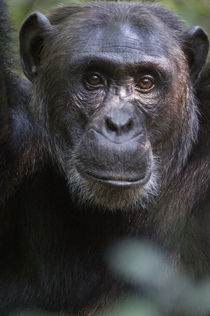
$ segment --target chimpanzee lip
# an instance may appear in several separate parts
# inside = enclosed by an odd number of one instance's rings
[[[149,171],[143,178],[127,179],[123,179],[111,177],[101,177],[97,175],[87,172],[85,172],[84,176],[90,179],[92,179],[101,183],[105,185],[114,187],[119,188],[129,188],[133,186],[142,185],[143,185],[148,182],[149,179],[151,175],[151,174]]]

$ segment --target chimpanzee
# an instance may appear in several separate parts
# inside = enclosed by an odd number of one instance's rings
[[[185,267],[196,278],[201,278],[209,272],[209,237],[208,227],[209,211],[209,128],[210,80],[208,71],[201,75],[207,57],[209,45],[208,36],[201,27],[188,28],[171,12],[155,4],[124,2],[93,2],[60,7],[47,17],[37,12],[31,14],[24,22],[20,31],[20,54],[24,72],[33,85],[28,103],[29,84],[21,85],[21,80],[16,78],[18,94],[12,89],[11,96],[15,96],[15,118],[9,119],[7,148],[16,151],[14,167],[6,166],[8,176],[2,189],[2,227],[7,227],[1,235],[0,288],[0,315],[6,314],[15,309],[38,308],[51,311],[73,313],[77,315],[96,315],[102,308],[128,292],[130,286],[111,274],[104,261],[104,253],[116,241],[124,237],[148,238],[162,246],[170,255],[172,262]],[[14,107],[11,101],[8,112],[10,117]],[[13,76],[8,82],[9,90],[13,84]],[[25,102],[21,101],[21,94],[26,94]],[[3,75],[6,71],[1,67]]]

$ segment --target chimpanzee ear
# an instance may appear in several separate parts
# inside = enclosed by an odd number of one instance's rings
[[[20,41],[20,52],[21,60],[24,72],[28,79],[32,81],[36,75],[38,71],[40,64],[40,58],[41,50],[43,46],[43,41],[47,34],[51,33],[53,28],[50,22],[47,17],[42,14],[38,12],[34,12],[25,20],[21,28],[19,37]]]
[[[187,31],[186,36],[185,48],[184,49],[189,64],[191,77],[194,83],[198,80],[206,61],[208,53],[209,47],[209,41],[208,36],[204,30],[200,27],[199,26],[195,26]]]

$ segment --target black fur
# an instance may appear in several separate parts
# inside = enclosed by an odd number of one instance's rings
[[[0,1],[0,79],[0,121],[1,129],[0,142],[1,146],[0,161],[1,178],[0,182],[1,192],[1,202],[12,193],[16,183],[20,181],[20,176],[16,177],[17,169],[20,162],[18,157],[25,149],[28,142],[31,137],[32,133],[31,125],[29,121],[28,116],[25,109],[25,105],[28,103],[31,83],[21,78],[15,74],[15,59],[12,54],[10,46],[11,39],[10,34],[10,24],[8,20],[6,6],[4,1]]]
[[[198,80],[199,74],[193,77],[189,70],[193,63],[187,40],[189,36],[182,22],[170,12],[155,5],[141,4],[99,3],[76,5],[58,9],[49,17],[52,29],[43,17],[39,26],[43,32],[33,42],[33,53],[39,55],[35,64],[31,68],[32,59],[22,47],[21,57],[28,62],[23,69],[34,84],[30,95],[30,84],[16,76],[10,63],[9,40],[9,28],[4,3],[0,0],[0,54],[1,106],[0,119],[2,128],[1,137],[1,211],[0,247],[1,251],[0,270],[0,315],[7,315],[15,309],[38,308],[54,311],[73,312],[77,315],[96,315],[102,308],[131,290],[129,285],[111,275],[104,261],[105,251],[116,241],[124,237],[149,238],[160,245],[171,254],[172,261],[187,267],[194,277],[201,277],[209,273],[210,256],[209,213],[209,147],[210,74],[207,69]],[[68,70],[63,77],[63,71],[67,69],[70,56],[64,54],[65,62],[59,60],[59,53],[64,51],[64,47],[59,47],[59,43],[73,47],[79,53],[78,45],[86,45],[88,28],[98,28],[112,16],[112,23],[117,17],[123,21],[132,17],[133,24],[139,25],[139,14],[150,18],[152,23],[163,30],[163,34],[157,43],[157,51],[162,49],[160,44],[167,40],[164,52],[172,47],[174,42],[179,48],[179,55],[171,55],[169,62],[177,65],[176,74],[178,79],[180,59],[185,68],[185,83],[190,90],[188,100],[191,108],[188,114],[184,113],[185,119],[180,116],[175,120],[177,125],[170,129],[175,124],[172,116],[170,123],[163,125],[166,119],[162,113],[147,124],[148,134],[154,128],[152,146],[162,159],[158,167],[161,172],[161,189],[156,196],[151,198],[137,209],[124,203],[125,209],[110,211],[109,204],[114,197],[113,193],[120,195],[116,189],[104,190],[107,200],[107,206],[100,207],[100,203],[82,202],[79,191],[67,185],[69,167],[65,165],[70,150],[66,145],[71,133],[71,147],[77,142],[82,143],[80,167],[92,170],[94,158],[97,171],[100,170],[102,162],[98,159],[97,146],[87,137],[84,143],[80,142],[82,131],[87,129],[87,121],[94,117],[95,109],[90,107],[93,103],[85,103],[84,111],[76,109],[77,101],[75,95],[68,95],[74,83],[69,84]],[[103,159],[108,163],[102,166],[107,170],[107,164],[111,162],[108,171],[114,172],[120,168],[117,159],[118,149],[111,151],[105,151]],[[138,161],[145,165],[147,161],[142,150],[140,157],[129,156],[127,148],[127,164],[133,168],[133,164],[140,167],[137,171],[146,172]],[[170,90],[170,96],[179,97],[173,91],[184,88],[168,78],[161,95]],[[37,25],[36,16],[24,24],[21,35],[22,42],[25,46],[25,32]],[[126,158],[121,151],[120,163],[125,163]],[[69,24],[73,31],[69,33],[63,29]],[[158,142],[158,137],[165,132],[167,137]],[[89,188],[97,194],[97,186]],[[146,32],[152,27],[146,23]],[[57,26],[57,37],[53,32]],[[139,151],[130,146],[134,153]],[[75,108],[69,108],[74,101]],[[70,42],[65,42],[68,35]],[[138,125],[143,124],[139,118]]]

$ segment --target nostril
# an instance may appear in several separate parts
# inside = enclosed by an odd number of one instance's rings
[[[109,118],[106,118],[106,125],[108,130],[116,132],[119,130],[119,126]]]
[[[125,134],[129,132],[133,127],[133,119],[131,118],[127,118],[126,120],[119,117],[114,119],[107,117],[105,121],[106,125],[106,128],[108,132],[115,132],[119,137],[121,134]]]

